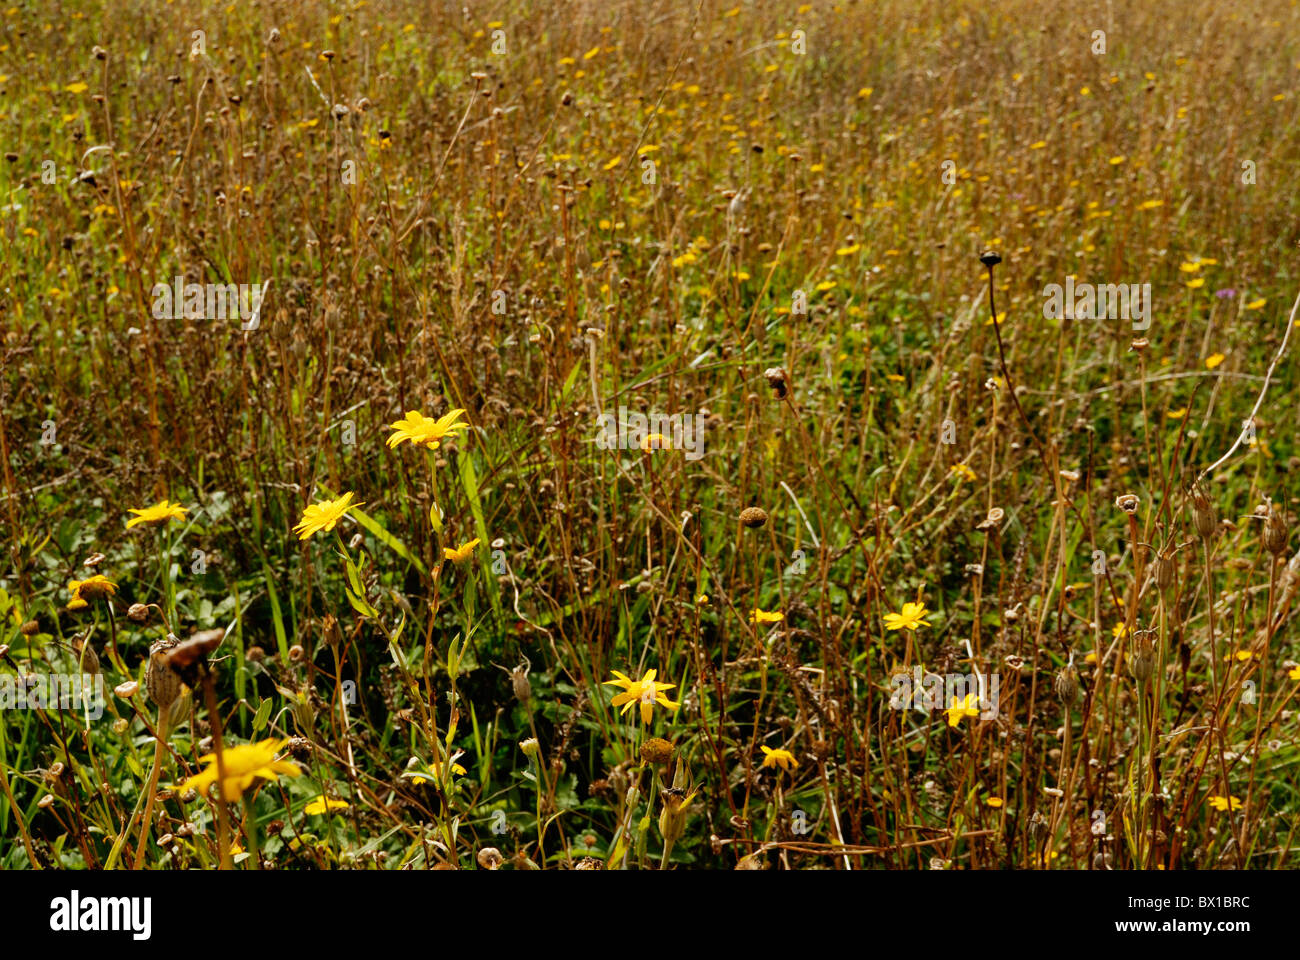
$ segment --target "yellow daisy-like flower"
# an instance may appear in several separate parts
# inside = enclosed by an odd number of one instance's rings
[[[673,449],[671,439],[664,435],[659,433],[652,433],[642,438],[639,445],[641,450],[648,453],[658,449],[669,450]]]
[[[761,624],[782,622],[784,618],[783,612],[779,611],[768,612],[757,608],[750,615],[749,622]]]
[[[140,524],[157,525],[164,523],[172,519],[186,520],[187,509],[177,503],[173,504],[169,500],[166,499],[152,506],[142,509],[131,509],[127,512],[137,515],[127,523],[126,528],[130,529]]]
[[[308,815],[322,815],[334,810],[348,809],[351,805],[346,801],[327,798],[321,795],[309,802],[304,808],[304,813]]]
[[[962,701],[953,696],[950,708],[944,711],[948,715],[947,722],[951,728],[957,728],[965,717],[979,717],[978,693],[968,693]]]
[[[1215,353],[1206,358],[1204,362],[1206,368],[1211,370],[1216,368],[1224,361],[1225,357],[1222,353]]]
[[[923,619],[928,613],[925,603],[918,603],[906,602],[900,613],[889,613],[884,616],[886,629],[892,631],[903,629],[914,631],[921,625],[930,625],[928,620]]]
[[[1297,666],[1290,669],[1288,673],[1288,678],[1294,680],[1300,681],[1300,666]]]
[[[450,548],[443,548],[444,560],[460,563],[470,557],[481,540],[476,538],[466,543],[465,543],[454,549]]]
[[[271,738],[259,742],[229,747],[222,752],[225,776],[220,794],[226,802],[235,802],[258,778],[277,781],[279,774],[294,777],[301,775],[301,769],[291,761],[276,759],[276,755],[288,741]],[[215,752],[200,757],[200,762],[208,765],[201,773],[188,779],[177,788],[180,794],[192,788],[204,796],[218,780],[218,768]]]
[[[1208,797],[1208,801],[1215,810],[1222,812],[1239,810],[1242,806],[1242,801],[1234,796],[1225,797],[1216,795]]]
[[[306,506],[301,521],[292,529],[299,534],[300,540],[305,540],[321,530],[330,531],[349,510],[363,504],[351,502],[354,494],[350,492],[334,500],[328,500]]]
[[[424,416],[416,411],[409,411],[404,418],[391,424],[391,428],[396,431],[385,441],[390,448],[394,448],[403,442],[409,442],[417,446],[424,446],[431,450],[438,449],[443,439],[456,436],[468,430],[469,424],[457,421],[466,410],[458,408],[435,420]]]
[[[675,684],[655,682],[655,669],[649,669],[640,680],[633,680],[618,671],[611,671],[616,679],[604,682],[605,684],[623,687],[624,692],[617,694],[610,703],[615,707],[622,707],[621,714],[625,714],[639,703],[642,720],[647,724],[651,723],[653,706],[657,703],[673,711],[679,709],[680,703],[669,700],[661,691],[673,688]]]
[[[761,744],[760,748],[765,755],[761,767],[770,767],[774,768],[778,766],[788,774],[793,766],[797,766],[797,759],[793,753],[784,749],[773,749]]]
[[[96,574],[83,581],[73,580],[69,581],[68,588],[72,593],[72,597],[67,607],[68,611],[77,611],[85,608],[89,605],[88,601],[102,597],[116,595],[117,585],[104,576]]]

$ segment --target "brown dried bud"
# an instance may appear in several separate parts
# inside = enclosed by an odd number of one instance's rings
[[[1129,659],[1129,671],[1139,684],[1143,684],[1149,679],[1153,672],[1156,664],[1156,653],[1154,645],[1151,639],[1151,631],[1142,631],[1135,634],[1137,639],[1135,648]]]
[[[179,697],[182,683],[181,678],[167,662],[168,653],[180,643],[175,637],[169,635],[151,645],[145,675],[145,687],[150,700],[161,710],[167,708]]]
[[[511,682],[513,694],[520,703],[527,703],[531,698],[531,685],[528,679],[528,670],[524,665],[518,665],[510,673]]]
[[[666,763],[673,758],[674,746],[666,740],[657,737],[653,737],[646,740],[640,748],[640,756],[643,762],[652,763]]]
[[[776,399],[783,400],[787,398],[789,390],[789,382],[787,373],[780,367],[767,368],[764,374],[769,386],[773,391]]]
[[[749,507],[742,510],[739,516],[740,522],[746,527],[754,529],[763,527],[767,523],[768,517],[767,513],[762,509],[758,507]]]
[[[1136,514],[1140,506],[1140,500],[1136,495],[1130,494],[1126,494],[1118,497],[1115,502],[1115,506],[1127,514],[1132,515]]]
[[[480,867],[487,870],[497,870],[503,862],[503,858],[499,850],[494,847],[484,847],[478,853],[476,858]]]
[[[97,675],[100,671],[100,660],[92,645],[87,640],[74,639],[73,644],[77,657],[79,669],[84,672]]]
[[[1155,571],[1155,581],[1158,589],[1162,592],[1166,591],[1174,584],[1177,564],[1172,552],[1168,555],[1162,554],[1157,558],[1154,565]]]
[[[1192,510],[1195,527],[1199,536],[1205,539],[1211,538],[1219,528],[1218,516],[1214,506],[1206,494],[1199,481],[1194,484],[1191,492]]]
[[[149,609],[145,604],[139,603],[134,603],[128,609],[127,616],[133,622],[139,624],[147,623],[149,619]]]
[[[1283,510],[1276,505],[1270,503],[1265,514],[1265,526],[1263,536],[1263,542],[1266,549],[1276,557],[1285,553],[1288,545],[1289,534]]]
[[[298,644],[294,644],[289,649],[289,657],[292,662],[301,662],[305,657],[305,652],[303,647]]]
[[[574,867],[575,870],[603,870],[603,864],[599,859],[591,857],[584,857],[577,862]]]
[[[1077,671],[1072,665],[1068,665],[1057,672],[1054,682],[1054,690],[1061,703],[1067,707],[1071,705],[1077,700],[1079,692],[1079,680]]]
[[[22,635],[30,637],[38,633],[40,629],[39,621],[35,620],[30,620],[23,623],[20,629]]]
[[[323,637],[326,643],[331,646],[338,646],[343,640],[342,633],[336,618],[333,614],[327,614],[322,621],[322,631]]]

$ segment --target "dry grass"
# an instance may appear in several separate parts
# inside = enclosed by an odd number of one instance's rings
[[[1281,351],[1295,292],[1300,13],[1286,2],[1178,3],[1176,12],[1070,2],[690,3],[451,4],[270,2],[224,7],[177,1],[0,10],[0,275],[1,641],[5,674],[69,672],[94,655],[108,688],[104,716],[7,708],[0,717],[0,867],[192,867],[521,868],[1273,868],[1291,866],[1298,818],[1296,592],[1297,336]],[[259,323],[154,317],[154,284],[271,282]],[[1043,288],[1078,281],[1152,284],[1152,322],[1044,319]],[[217,754],[270,737],[302,774],[253,781],[232,804],[175,788]],[[890,709],[897,674],[998,674],[997,716]],[[705,452],[601,448],[598,417],[619,411],[706,415]],[[458,407],[472,429],[431,452],[384,442],[406,410],[438,416]],[[606,680],[653,669],[677,707],[620,713]],[[334,530],[300,541],[292,531],[307,505],[347,492],[365,503]],[[128,513],[169,497],[185,519],[125,529]],[[94,572],[118,588],[71,611],[68,584]],[[226,626],[186,665],[160,642]],[[151,646],[158,685],[186,684],[168,712],[145,696]],[[923,600],[928,624],[888,631],[884,617]],[[1236,441],[1260,394],[1253,439],[1192,486]],[[350,804],[322,816],[304,808],[320,795]],[[1269,497],[1283,531],[1250,517]],[[477,537],[478,549],[458,563],[442,552]],[[788,750],[796,764],[784,771],[761,748]],[[999,252],[991,288],[980,252]]]

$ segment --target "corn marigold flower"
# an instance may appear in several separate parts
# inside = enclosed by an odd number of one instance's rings
[[[1242,801],[1234,796],[1227,797],[1215,795],[1208,798],[1209,804],[1216,810],[1220,812],[1236,811],[1242,808]]]
[[[792,767],[797,766],[798,762],[794,754],[787,750],[779,748],[775,749],[770,748],[765,745],[759,747],[765,755],[761,768],[774,768],[778,766],[784,771],[788,773]]]
[[[928,612],[924,603],[918,603],[906,602],[900,613],[889,613],[884,616],[886,630],[893,631],[904,629],[915,631],[919,625],[930,625],[928,621],[924,619]]]
[[[624,692],[617,694],[610,703],[615,707],[622,707],[621,714],[625,714],[639,703],[641,716],[644,723],[649,724],[652,718],[653,706],[657,703],[675,712],[681,704],[670,700],[661,691],[673,688],[675,684],[655,682],[656,671],[650,668],[640,680],[633,680],[616,670],[612,671],[616,679],[604,682],[605,684],[623,687]]]
[[[88,601],[101,597],[115,595],[117,588],[116,584],[103,575],[95,574],[85,580],[70,580],[67,587],[72,593],[72,597],[67,607],[69,611],[77,611],[85,608],[89,605]]]
[[[443,555],[445,560],[459,563],[469,558],[473,553],[478,544],[481,542],[478,537],[454,549],[448,548],[443,548]]]
[[[469,424],[457,421],[466,410],[458,408],[437,419],[428,418],[416,411],[408,411],[404,418],[391,424],[391,428],[396,431],[385,441],[390,448],[394,448],[404,442],[409,442],[416,446],[424,446],[431,450],[438,449],[443,439],[456,436],[468,430]]]
[[[335,799],[329,799],[322,795],[305,804],[304,813],[308,815],[319,815],[326,814],[334,810],[348,809],[350,805],[347,801]]]
[[[187,509],[177,503],[173,503],[165,499],[154,505],[143,509],[131,509],[127,512],[137,515],[127,523],[126,528],[130,529],[140,524],[145,524],[153,526],[162,524],[172,519],[186,520]]]
[[[225,802],[235,802],[258,779],[277,780],[280,775],[295,777],[301,774],[301,769],[293,761],[275,759],[288,741],[271,738],[255,743],[234,746],[224,749],[222,759],[225,774],[220,793]],[[218,766],[215,752],[199,757],[207,766],[202,772],[186,780],[178,789],[179,794],[195,788],[203,796],[218,780]]]
[[[353,493],[349,492],[334,500],[328,500],[307,506],[299,523],[293,528],[301,540],[306,540],[317,532],[333,530],[340,519],[355,507],[362,505],[362,503],[352,503]]]
[[[951,706],[945,711],[949,727],[957,728],[965,717],[979,717],[978,698],[978,693],[969,693],[961,700],[954,696],[951,700]]]

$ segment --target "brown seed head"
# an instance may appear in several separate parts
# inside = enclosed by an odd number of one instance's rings
[[[743,526],[753,529],[760,528],[767,524],[768,517],[767,513],[761,508],[757,507],[749,507],[742,510],[738,517]]]

